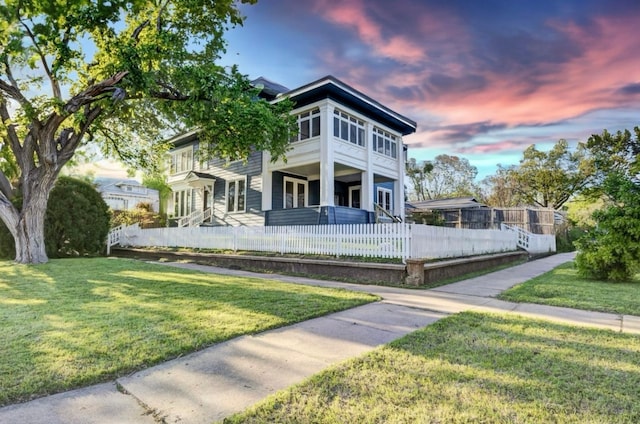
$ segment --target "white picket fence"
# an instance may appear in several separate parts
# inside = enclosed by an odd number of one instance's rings
[[[119,229],[119,245],[124,246],[149,247],[179,247],[201,249],[215,249],[239,251],[254,251],[336,256],[336,257],[353,256],[406,259],[411,258],[446,258],[514,251],[518,248],[518,233],[513,231],[461,229],[402,223],[384,224],[323,225],[299,226],[180,227],[144,229],[134,226]],[[532,253],[544,253],[555,250],[555,238],[551,236],[539,236],[553,240],[553,247],[549,241],[543,251],[528,251]]]

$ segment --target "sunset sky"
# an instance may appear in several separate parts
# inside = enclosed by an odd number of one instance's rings
[[[418,123],[418,132],[405,138],[410,156],[420,160],[431,159],[441,153],[465,157],[480,170],[480,178],[494,173],[497,164],[516,164],[527,146],[535,144],[541,149],[546,149],[563,137],[573,144],[605,129],[615,131],[640,125],[640,1],[636,0],[329,0],[260,0],[257,5],[241,7],[247,18],[244,25],[227,33],[228,51],[222,62],[238,64],[241,71],[253,78],[263,76],[292,89],[327,75],[334,76]]]

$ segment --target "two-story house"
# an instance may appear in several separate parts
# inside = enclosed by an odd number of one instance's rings
[[[292,112],[298,118],[299,132],[291,144],[286,161],[272,162],[269,152],[253,152],[246,163],[241,161],[228,163],[223,160],[198,161],[197,151],[199,146],[196,130],[173,138],[169,183],[173,191],[168,212],[183,225],[206,223],[210,225],[283,225],[349,223],[367,223],[404,217],[404,176],[406,152],[402,137],[416,131],[416,123],[331,76],[328,76],[290,91],[261,77],[253,83],[263,87],[263,94],[274,103],[288,97],[296,103]]]
[[[134,210],[140,204],[146,204],[150,205],[152,211],[159,212],[159,194],[157,190],[146,187],[137,181],[132,179],[123,179],[104,177],[99,177],[95,179],[96,187],[109,207],[113,210]]]

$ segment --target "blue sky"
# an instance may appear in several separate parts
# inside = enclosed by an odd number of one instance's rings
[[[373,0],[261,0],[255,5],[241,7],[247,19],[244,25],[227,33],[228,49],[222,63],[239,65],[240,71],[254,78],[262,75],[291,89],[330,74],[417,122],[418,132],[405,138],[410,156],[420,160],[431,159],[441,153],[465,157],[480,170],[479,178],[495,173],[496,164],[516,164],[527,146],[534,144],[546,150],[563,137],[573,144],[605,129],[615,131],[640,125],[640,2],[635,0]]]

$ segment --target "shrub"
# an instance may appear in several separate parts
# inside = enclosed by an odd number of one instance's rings
[[[579,251],[576,259],[576,263],[579,273],[584,277],[615,281],[624,281],[629,280],[640,271],[640,188],[634,182],[619,176],[613,175],[604,183],[605,191],[613,202],[603,210],[596,211],[593,215],[597,225],[584,236],[575,243]]]
[[[104,251],[106,238],[110,227],[110,212],[108,206],[94,186],[86,182],[68,177],[60,177],[50,195],[45,220],[45,240],[47,255],[51,257],[100,254]]]
[[[60,177],[50,194],[45,217],[45,246],[48,257],[54,257],[101,254],[104,250],[106,238],[109,230],[110,213],[108,207],[97,190],[89,183],[68,177]],[[0,221],[0,257],[15,258],[15,245],[8,229]]]

